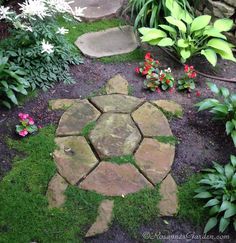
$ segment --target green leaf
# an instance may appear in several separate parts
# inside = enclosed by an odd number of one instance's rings
[[[230,94],[229,90],[227,88],[223,87],[221,88],[220,89],[220,93],[225,97],[223,98],[227,98]]]
[[[236,60],[234,56],[232,51],[229,53],[226,52],[222,50],[219,50],[215,49],[215,52],[220,55],[223,59],[229,60],[235,62],[236,62]]]
[[[174,42],[171,38],[166,37],[168,38],[163,38],[163,39],[159,41],[158,46],[162,46],[163,47],[167,46],[171,46],[175,43]]]
[[[204,198],[208,198],[212,197],[212,194],[206,191],[207,192],[202,192],[198,193],[195,197],[194,195],[194,198],[202,198],[200,199]]]
[[[233,20],[229,19],[225,19],[227,18],[223,19],[219,19],[215,21],[214,26],[217,29],[221,32],[223,31],[226,32],[232,29],[233,25]]]
[[[13,91],[11,90],[7,90],[6,92],[7,96],[14,104],[18,105],[18,102],[16,97]]]
[[[210,15],[203,15],[201,16],[200,16],[194,19],[191,25],[190,31],[192,32],[197,31],[204,28],[210,23],[211,17]]]
[[[205,56],[208,61],[214,66],[216,66],[217,60],[217,56],[216,52],[212,49],[208,48],[208,49],[203,50],[202,49],[201,54]]]
[[[176,30],[172,27],[167,25],[160,25],[158,26],[165,30],[175,35],[177,34]]]
[[[216,84],[209,82],[207,82],[207,86],[210,88],[211,92],[216,93],[214,94],[219,94],[220,91]]]
[[[232,155],[230,157],[231,162],[234,167],[236,167],[236,156]]]
[[[190,51],[186,49],[182,49],[180,52],[181,55],[183,59],[187,60],[191,55],[191,52]]]
[[[225,211],[224,218],[229,218],[235,215],[236,213],[236,205],[232,204],[231,204],[230,208],[229,208]]]
[[[157,29],[150,29],[147,34],[143,35],[143,37],[141,37],[141,38],[143,42],[147,42],[151,40],[159,38],[163,38],[167,36],[167,35],[164,31]]]
[[[227,121],[226,124],[226,132],[228,136],[233,130],[235,126],[234,125],[231,121]]]
[[[225,174],[227,178],[227,179],[231,179],[234,173],[234,169],[232,165],[231,164],[227,164],[224,169],[225,169]]]
[[[188,41],[183,39],[180,39],[177,41],[177,45],[182,48],[185,48],[189,46],[189,45]]]
[[[230,220],[228,219],[223,218],[225,217],[221,217],[220,223],[219,226],[219,232],[222,233],[225,231],[228,226],[230,222]]]
[[[220,50],[228,54],[231,54],[232,52],[228,42],[225,41],[221,39],[213,38],[212,39],[208,41],[207,46],[209,46],[215,49]]]
[[[207,99],[203,100],[203,101],[196,104],[197,107],[199,107],[198,111],[201,111],[209,109],[214,107],[219,104],[219,101],[215,99]]]
[[[230,208],[232,204],[228,201],[223,201],[223,202],[220,207],[219,212],[222,212]]]
[[[206,207],[211,207],[219,204],[221,202],[217,199],[215,198],[210,200],[203,206]]]
[[[233,141],[235,148],[236,146],[236,131],[235,130],[231,132],[231,137]]]
[[[236,188],[236,173],[235,173],[232,178],[231,182],[232,186]]]
[[[218,221],[216,217],[213,217],[209,219],[204,229],[204,233],[207,233],[208,232],[217,225],[217,221]]]
[[[203,33],[203,35],[207,35],[208,36],[220,38],[226,40],[227,40],[226,36],[219,32],[220,31],[212,26],[209,26],[211,27],[205,29]]]
[[[218,213],[220,208],[220,206],[218,205],[216,205],[212,207],[209,212],[209,215],[212,216]]]
[[[178,27],[179,30],[185,33],[186,33],[187,29],[185,24],[180,20],[178,20],[174,18],[171,16],[167,17],[164,18],[171,24]]]

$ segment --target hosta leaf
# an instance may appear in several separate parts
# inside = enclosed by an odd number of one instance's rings
[[[232,204],[228,201],[223,201],[220,207],[219,212],[221,212],[226,210],[230,208]]]
[[[178,27],[179,30],[185,33],[187,30],[186,25],[180,20],[178,20],[171,16],[167,17],[164,18],[171,24]]]
[[[209,212],[209,215],[212,216],[218,213],[220,208],[220,206],[218,205],[216,205],[212,207]]]
[[[235,62],[236,62],[236,60],[234,56],[232,51],[229,53],[226,52],[222,50],[219,50],[215,49],[216,53],[220,55],[223,59],[229,60]]]
[[[212,112],[216,114],[220,112],[221,113],[225,114],[226,116],[228,113],[228,107],[226,105],[220,104],[216,106],[212,109]]]
[[[210,230],[216,226],[218,221],[216,217],[213,217],[209,219],[204,229],[204,233],[206,233],[210,231]]]
[[[198,111],[202,111],[213,107],[219,104],[219,101],[215,99],[207,99],[203,100],[203,101],[196,104],[197,107],[199,107]]]
[[[212,49],[209,48],[209,49],[202,50],[201,53],[201,54],[205,56],[208,61],[214,66],[216,65],[217,61],[217,56],[216,52]]]
[[[236,146],[236,130],[235,130],[231,132],[231,137],[233,141],[235,148]]]
[[[142,27],[143,28],[139,28],[138,31],[143,35],[149,34],[148,33],[149,31],[153,29],[152,28]]]
[[[219,228],[219,232],[222,233],[225,231],[228,226],[230,222],[230,220],[223,217],[222,216],[220,221]]]
[[[158,26],[165,30],[175,35],[177,34],[176,30],[172,27],[167,25],[160,25]]]
[[[180,52],[180,53],[182,57],[182,58],[186,60],[187,59],[191,56],[191,52],[190,51],[186,49],[182,49]]]
[[[225,37],[222,33],[221,34],[219,30],[211,26],[212,27],[207,28],[209,29],[204,30],[203,35],[207,35],[208,36],[220,38],[226,40],[227,40],[226,35]]]
[[[236,167],[236,156],[232,155],[230,157],[231,162],[234,167]]]
[[[192,32],[205,28],[209,23],[211,19],[211,16],[209,15],[203,15],[201,16],[200,16],[194,19],[191,25],[190,31]]]
[[[207,82],[207,86],[210,88],[211,92],[216,93],[214,94],[219,94],[220,91],[216,84],[209,82]]]
[[[226,132],[228,136],[234,129],[234,125],[231,121],[227,121],[226,124]]]
[[[235,173],[232,178],[231,183],[232,186],[236,188],[236,173]]]
[[[227,178],[227,179],[231,179],[234,173],[234,169],[232,165],[231,164],[227,164],[224,169],[225,169],[225,174]]]
[[[163,38],[167,36],[167,35],[164,31],[157,29],[151,29],[148,33],[142,36],[141,38],[143,42],[147,42],[151,40],[159,38]]]
[[[233,26],[233,20],[229,19],[225,19],[227,18],[223,19],[220,19],[215,21],[214,26],[217,30],[221,31],[219,32],[226,31],[224,32],[231,30]]]
[[[231,205],[225,212],[224,217],[225,218],[229,218],[235,215],[236,213],[236,205],[232,204]]]
[[[221,50],[222,51],[228,54],[231,54],[232,52],[228,42],[225,41],[221,39],[213,38],[212,39],[208,41],[207,46],[209,46],[215,49]]]
[[[7,96],[14,104],[18,105],[18,102],[16,97],[13,91],[9,89],[9,90],[6,91]]]
[[[236,232],[236,218],[233,223],[234,229]]]
[[[180,38],[177,42],[177,45],[182,48],[185,48],[189,46],[187,45],[189,45],[187,40],[181,39]]]
[[[166,37],[168,38],[164,38],[159,41],[158,45],[163,47],[167,46],[171,46],[175,43],[174,42],[171,38]]]
[[[228,89],[224,87],[223,87],[219,89],[221,90],[220,91],[222,95],[226,98],[230,95],[230,93]]]
[[[195,196],[193,197],[196,198],[208,198],[212,197],[212,194],[206,191],[205,192],[201,192],[199,193]]]
[[[215,198],[210,200],[203,206],[206,207],[211,207],[216,205],[220,203],[221,202],[217,199]]]
[[[222,176],[224,174],[224,170],[223,166],[222,166],[215,162],[213,162],[214,166],[214,167],[218,173],[219,172]]]

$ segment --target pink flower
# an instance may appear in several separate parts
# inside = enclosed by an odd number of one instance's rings
[[[29,116],[29,114],[19,113],[18,116],[21,120],[24,120],[28,118]]]
[[[175,89],[174,87],[170,89],[169,88],[169,93],[173,93]]]
[[[25,129],[23,129],[23,130],[19,132],[19,134],[20,136],[25,137],[27,134],[28,136],[28,131]]]
[[[149,51],[147,54],[146,52],[145,58],[146,60],[151,58],[151,53]]]
[[[158,86],[156,89],[156,92],[160,94],[161,92],[160,88]]]
[[[33,118],[29,117],[28,125],[29,124],[30,125],[34,125],[34,121]]]
[[[200,97],[201,95],[200,91],[197,91],[196,94],[197,97]]]
[[[136,67],[135,70],[136,73],[139,73],[140,71],[139,67]]]
[[[189,72],[189,66],[188,65],[184,65],[184,70],[186,73]]]

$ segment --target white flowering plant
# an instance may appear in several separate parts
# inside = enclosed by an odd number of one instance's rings
[[[26,70],[27,78],[30,82],[32,88],[40,87],[45,90],[53,86],[56,81],[62,80],[67,83],[74,82],[69,73],[69,64],[80,64],[82,59],[78,56],[78,52],[73,45],[68,42],[65,36],[68,32],[67,29],[58,26],[56,19],[59,14],[72,14],[78,21],[82,15],[82,8],[75,9],[78,11],[73,11],[70,6],[70,2],[63,0],[26,0],[24,3],[20,4],[20,13],[18,14],[7,7],[0,6],[0,21],[4,21],[9,22],[12,27],[11,32],[11,38],[5,41],[6,49],[4,54],[8,56],[10,60],[20,66],[24,66]]]

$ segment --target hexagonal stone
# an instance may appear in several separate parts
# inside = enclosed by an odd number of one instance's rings
[[[169,124],[167,119],[161,111],[153,105],[147,102],[146,102],[134,112],[133,111],[132,116],[134,120],[139,127],[143,135],[143,136],[147,137],[162,136],[171,136],[172,134]]]
[[[86,100],[81,100],[83,101],[78,102],[75,104],[64,113],[60,120],[58,128],[55,135],[60,136],[79,135],[81,131],[89,122],[96,121],[98,117],[99,117],[101,113],[91,104]]]
[[[113,17],[117,15],[121,9],[123,4],[123,0],[74,0],[70,5],[74,11],[76,7],[82,7],[82,8],[86,7],[83,12],[84,16],[82,16],[82,19],[86,21],[93,21],[110,17]]]
[[[178,203],[177,190],[178,192],[177,186],[174,180],[170,174],[163,180],[163,181],[160,186],[160,190],[161,200],[158,205],[160,216],[172,216],[178,213]]]
[[[128,81],[122,77],[122,76],[118,74],[109,80],[108,80],[105,89],[106,87],[106,93],[109,94],[121,94],[128,95]]]
[[[135,154],[135,159],[136,163],[140,169],[153,184],[155,184],[159,183],[164,179],[171,169],[172,164],[173,164],[175,152],[175,147],[169,144],[161,143],[157,141],[154,139],[148,138],[144,138],[136,153]]]
[[[169,100],[154,100],[156,101],[151,101],[152,103],[158,107],[159,107],[165,111],[170,113],[180,118],[181,117],[183,116],[183,110],[182,106],[173,101]]]
[[[104,112],[111,112],[126,113],[130,113],[139,105],[143,102],[142,100],[135,97],[122,95],[118,94],[113,94],[111,95],[99,96],[91,98],[91,102],[96,105],[96,107],[103,111]]]
[[[99,58],[103,57],[116,55],[128,53],[133,51],[137,48],[139,44],[136,36],[133,30],[133,26],[123,26],[121,27],[117,27],[108,29],[103,31],[86,33],[82,35],[76,40],[75,44],[85,56],[88,56],[92,58]]]
[[[53,99],[55,100],[50,100],[49,103],[49,109],[52,110],[66,110],[76,103],[82,101],[79,99]]]
[[[127,155],[132,154],[135,149],[141,140],[141,135],[131,118],[129,114],[124,114],[104,113],[97,122],[95,127],[90,134],[89,138],[94,147],[99,155],[100,158],[107,158],[117,156]]]
[[[120,165],[107,162],[101,162],[95,170],[91,173],[88,176],[84,181],[82,181],[79,187],[86,190],[96,191],[98,193],[109,196],[119,196],[126,195],[130,193],[134,193],[146,187],[153,187],[151,183],[131,164],[124,164]]]
[[[49,207],[49,208],[60,207],[65,201],[66,197],[64,194],[64,193],[67,188],[68,184],[63,177],[61,177],[57,172],[56,174],[51,180],[49,183],[47,192],[46,194],[48,199]]]
[[[96,158],[86,140],[84,137],[76,136],[71,136],[69,137],[64,137],[56,138],[55,141],[58,147],[58,148],[54,153],[54,157],[58,171],[70,184],[74,185],[91,171],[95,167],[98,162],[97,158]]]

